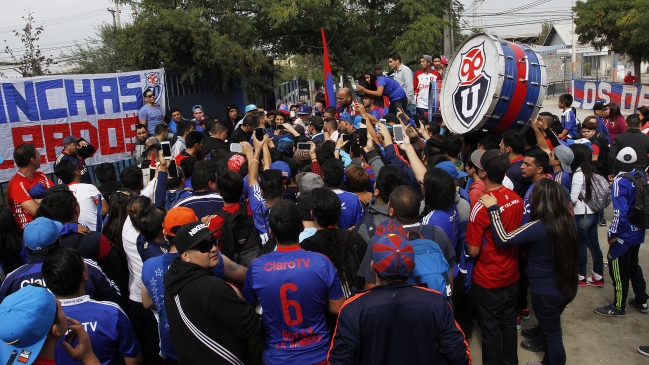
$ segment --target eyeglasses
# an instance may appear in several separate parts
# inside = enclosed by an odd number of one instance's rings
[[[215,243],[213,240],[205,241],[205,240],[200,243],[192,248],[192,249],[197,250],[202,253],[206,253],[210,252],[215,245]]]
[[[154,95],[152,94],[148,94],[150,95],[146,95],[145,98],[154,97]]]

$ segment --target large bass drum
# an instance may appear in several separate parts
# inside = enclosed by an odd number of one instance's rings
[[[546,69],[540,54],[526,45],[509,42],[487,34],[477,34],[464,42],[456,53],[446,73],[441,94],[441,112],[444,123],[452,133],[462,134],[475,130],[483,130],[496,135],[508,130],[522,130],[530,119],[536,118],[546,93]]]

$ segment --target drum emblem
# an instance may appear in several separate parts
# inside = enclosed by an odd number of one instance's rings
[[[466,128],[471,129],[475,123],[481,119],[479,112],[487,100],[487,94],[491,82],[491,78],[484,70],[486,59],[483,42],[479,45],[472,47],[466,52],[461,54],[460,67],[458,73],[460,81],[452,96],[454,112],[458,119]]]

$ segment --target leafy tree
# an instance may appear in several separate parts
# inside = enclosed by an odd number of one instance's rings
[[[579,36],[579,42],[583,44],[590,44],[598,50],[606,47],[618,53],[627,55],[634,63],[635,75],[640,79],[640,62],[649,60],[649,34],[645,27],[644,17],[649,9],[649,0],[590,0],[586,2],[578,1],[574,9],[578,16],[575,20],[576,32]]]
[[[546,21],[542,23],[541,27],[541,31],[538,36],[537,41],[538,45],[542,45],[545,40],[552,29],[553,27],[553,23],[549,21]]]
[[[28,77],[45,75],[50,73],[50,66],[57,63],[51,57],[47,57],[43,55],[37,42],[40,40],[40,36],[45,29],[41,26],[36,27],[32,12],[28,12],[26,17],[22,17],[26,22],[25,27],[18,31],[14,30],[14,35],[20,39],[25,48],[25,52],[20,56],[16,55],[14,51],[10,48],[5,39],[5,53],[8,53],[10,57],[18,66],[13,70],[17,72],[23,77]]]

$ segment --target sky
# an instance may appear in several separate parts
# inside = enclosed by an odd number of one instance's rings
[[[0,28],[0,38],[3,42],[0,53],[0,60],[9,60],[9,56],[4,51],[4,42],[19,55],[25,51],[19,39],[13,34],[12,30],[20,30],[25,24],[21,17],[27,15],[27,10],[32,12],[37,25],[45,27],[38,44],[45,55],[59,60],[62,52],[69,50],[77,43],[85,44],[89,38],[95,38],[96,26],[105,23],[112,24],[113,18],[108,8],[114,9],[114,2],[106,0],[2,0],[2,24]],[[567,0],[484,0],[481,4],[479,11],[476,6],[472,6],[474,0],[460,0],[467,10],[460,16],[467,29],[481,24],[487,32],[503,37],[508,36],[538,34],[541,29],[541,23],[545,20],[553,20],[557,23],[569,23],[571,3]],[[128,6],[122,6],[121,17],[122,22],[129,22],[132,17],[132,9]],[[18,77],[8,66],[0,66],[0,71],[9,77]]]

